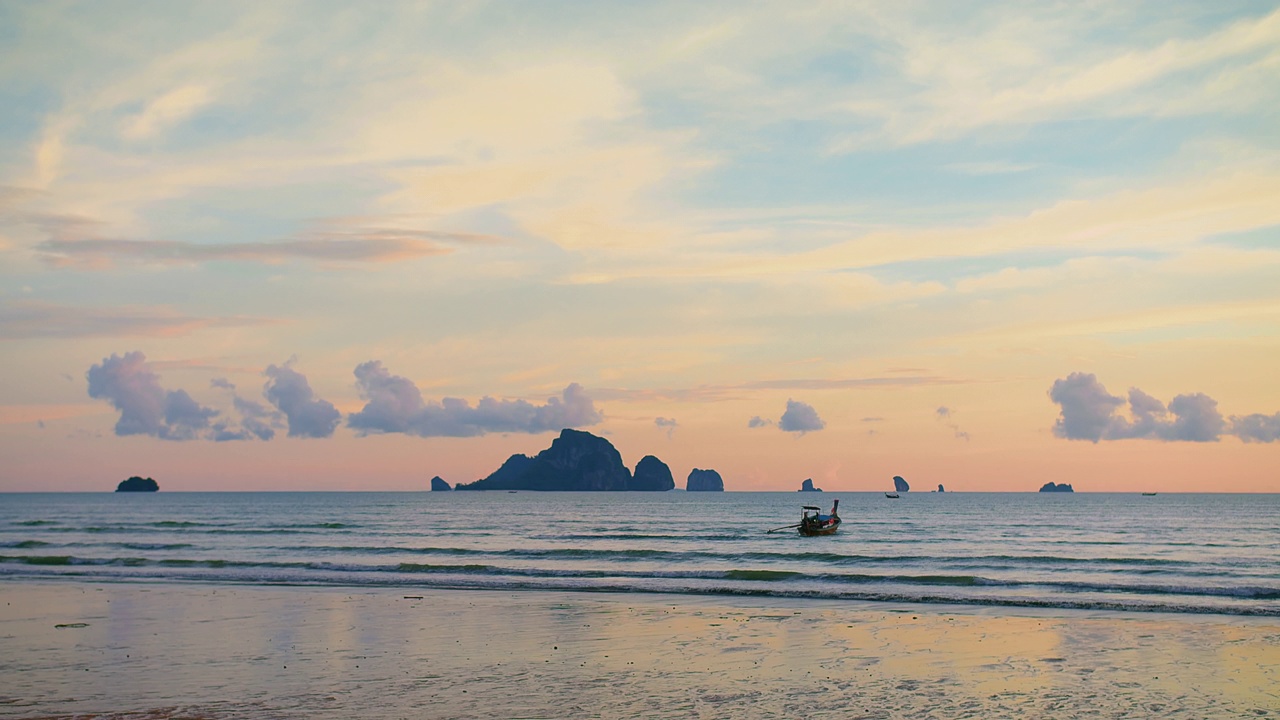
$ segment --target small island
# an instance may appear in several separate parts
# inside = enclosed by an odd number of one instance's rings
[[[943,484],[939,483],[938,487],[936,492],[941,493],[946,492]]]
[[[1042,493],[1051,492],[1063,492],[1070,493],[1074,492],[1073,488],[1071,484],[1065,483],[1056,484],[1053,482],[1046,482],[1038,491]]]
[[[723,480],[719,473],[712,469],[702,469],[694,468],[688,476],[686,484],[686,491],[693,492],[724,492]]]
[[[822,489],[814,486],[812,478],[803,480],[801,487],[797,492],[822,492]]]
[[[627,490],[640,491],[669,491],[675,488],[674,478],[670,470],[669,466],[653,455],[647,455],[639,461],[630,480],[627,485]]]
[[[159,489],[158,483],[150,477],[144,478],[137,476],[133,476],[117,484],[116,492],[157,492]]]
[[[894,476],[893,479],[894,487],[896,492],[909,492],[910,487],[906,480],[900,476]]]
[[[430,491],[451,491],[452,489],[449,483],[437,475],[430,480]]]

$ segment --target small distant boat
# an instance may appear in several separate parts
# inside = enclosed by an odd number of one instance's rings
[[[769,530],[768,534],[788,529],[797,529],[800,535],[805,536],[831,535],[836,533],[841,521],[837,513],[839,500],[835,499],[830,514],[821,514],[821,508],[814,506],[803,506],[801,522],[797,524]]]
[[[1145,496],[1154,496],[1158,494],[1155,492],[1143,492],[1142,495]]]
[[[884,497],[891,499],[897,499],[901,496],[896,492],[886,492]]]

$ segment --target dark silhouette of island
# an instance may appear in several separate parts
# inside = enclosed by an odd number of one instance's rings
[[[450,491],[452,488],[449,483],[437,475],[430,480],[430,487],[431,491]]]
[[[696,492],[700,491],[717,492],[724,492],[724,486],[723,480],[717,471],[710,469],[699,469],[695,468],[690,473],[687,479],[686,491]]]
[[[822,489],[815,487],[811,478],[803,480],[801,487],[797,492],[822,492]]]
[[[607,491],[646,490],[674,490],[674,481],[667,466],[655,457],[647,456],[637,466],[638,479],[623,465],[621,455],[607,439],[582,431],[565,428],[549,447],[533,457],[521,454],[513,455],[489,476],[471,483],[458,483],[453,490]]]
[[[937,488],[937,492],[941,493],[946,492],[944,486],[940,483]]]
[[[1065,492],[1069,493],[1074,492],[1071,484],[1066,483],[1056,484],[1053,482],[1046,482],[1038,491],[1042,493],[1049,492]]]
[[[894,476],[893,479],[895,491],[900,492],[909,492],[910,488],[909,484],[900,476]]]
[[[665,491],[674,490],[675,486],[674,479],[669,467],[655,456],[647,455],[639,461],[631,479],[627,486],[627,490],[640,491]]]
[[[158,483],[150,477],[144,478],[137,476],[133,476],[117,484],[116,492],[157,492],[159,489]]]

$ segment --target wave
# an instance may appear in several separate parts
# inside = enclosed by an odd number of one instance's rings
[[[101,567],[76,568],[60,567],[55,563],[31,567],[39,577],[70,575],[116,581],[158,581],[315,586],[512,590],[554,590],[605,593],[647,593],[746,596],[899,603],[1039,608],[1048,609],[1211,614],[1280,617],[1280,604],[1259,604],[1256,598],[1239,595],[1197,601],[1194,596],[1130,597],[1115,595],[1105,597],[1000,595],[996,594],[969,595],[930,591],[928,584],[915,589],[898,586],[798,586],[776,581],[752,582],[727,577],[719,582],[694,582],[692,578],[676,582],[638,582],[603,574],[599,577],[529,576],[494,576],[477,569],[472,576],[459,571],[468,566],[455,566],[436,575],[386,573],[357,581],[349,574],[338,572],[297,574],[244,572],[243,564],[206,561],[210,572],[174,575],[169,571],[125,564],[121,574],[101,572]],[[1280,597],[1280,593],[1266,590],[1266,597]],[[0,564],[0,576],[10,574]],[[250,564],[253,568],[264,569],[261,564]]]
[[[177,558],[155,559],[134,557],[84,558],[67,555],[0,556],[0,564],[39,566],[197,568],[216,569],[236,568],[268,570],[296,570],[346,574],[353,576],[368,574],[443,574],[541,578],[611,578],[643,581],[677,579],[707,581],[723,580],[770,584],[788,582],[798,585],[847,586],[866,585],[923,586],[1017,590],[1030,588],[1060,594],[1102,593],[1150,596],[1166,595],[1235,598],[1255,600],[1280,600],[1280,586],[1262,585],[1208,585],[1001,579],[970,575],[920,574],[817,573],[746,568],[724,569],[668,569],[640,570],[579,568],[514,567],[481,563],[449,564],[408,563],[371,565],[300,561],[265,561]]]
[[[0,543],[0,547],[4,548],[23,549],[31,549],[51,546],[48,542],[36,540],[24,540],[5,543]]]

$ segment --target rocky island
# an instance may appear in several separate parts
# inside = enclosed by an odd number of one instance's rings
[[[910,487],[906,480],[900,476],[894,476],[893,479],[894,487],[896,492],[909,492]]]
[[[717,471],[710,469],[699,469],[695,468],[690,473],[687,479],[686,486],[686,491],[695,492],[703,491],[708,492],[724,492],[724,487],[723,480]]]
[[[607,439],[583,431],[564,429],[548,448],[531,457],[521,454],[513,455],[489,476],[471,483],[460,483],[455,486],[455,491],[472,490],[587,491],[618,491],[635,490],[658,491],[674,489],[674,481],[668,467],[656,457],[647,456],[637,465],[635,477],[623,464],[620,454]]]
[[[133,476],[117,484],[116,492],[156,492],[159,490],[158,483],[150,477],[144,478],[137,476]]]
[[[655,456],[647,455],[639,461],[627,489],[642,491],[669,491],[675,488],[674,479],[669,467]]]
[[[1042,493],[1049,492],[1065,492],[1069,493],[1074,492],[1073,487],[1067,483],[1056,484],[1053,482],[1046,482],[1038,491]]]
[[[803,480],[801,487],[797,492],[822,492],[822,489],[815,487],[811,478]]]
[[[450,484],[438,476],[434,476],[430,482],[430,491],[448,491],[452,490]]]

